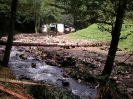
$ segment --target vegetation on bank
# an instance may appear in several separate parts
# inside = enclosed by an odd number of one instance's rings
[[[0,81],[0,99],[16,99],[19,95],[19,97],[23,96],[29,98],[30,99],[34,99],[32,98],[31,97],[26,91],[25,89],[24,91],[23,85],[21,85],[14,83],[10,83],[6,81],[8,79],[15,79],[15,75],[14,74],[9,68],[5,67],[4,67],[0,65],[0,79],[5,79],[5,81],[6,82]],[[5,89],[2,89],[3,88]]]
[[[52,85],[45,84],[45,82],[35,83],[33,83],[24,79],[22,80],[15,80],[15,76],[14,74],[9,68],[5,67],[4,67],[0,65],[0,99],[19,99],[17,98],[22,99],[50,99],[54,98],[59,99],[79,99],[79,97],[75,95],[69,90],[64,88],[60,88],[56,86]],[[37,91],[40,90],[42,91]],[[28,83],[25,83],[26,82]]]
[[[77,32],[69,34],[66,36],[70,39],[76,39],[87,40],[91,40],[106,41],[104,42],[108,41],[111,41],[111,33],[108,32],[110,31],[106,31],[111,29],[111,27],[107,25],[103,27],[105,27],[106,28],[101,28],[101,26],[97,24],[93,24],[84,29],[76,31]],[[133,24],[125,24],[127,23],[123,24],[122,30],[121,32],[120,41],[118,47],[118,48],[122,50],[133,51],[133,46],[132,48],[133,44],[132,40],[133,36]]]
[[[111,37],[111,34],[106,31],[104,31],[104,32],[99,29],[97,24],[93,24],[84,29],[79,30],[74,33],[68,34],[68,37],[71,39],[80,39],[83,40],[81,39],[89,40],[93,40],[106,41],[110,41]]]

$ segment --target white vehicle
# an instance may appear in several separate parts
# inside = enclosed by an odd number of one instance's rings
[[[41,28],[42,32],[43,33],[47,33],[48,31],[52,31],[56,32],[56,31],[60,33],[68,33],[75,32],[75,28],[71,27],[70,27],[67,25],[60,23],[50,23],[49,25],[47,24],[42,25],[42,30]]]
[[[65,29],[64,28],[64,24],[57,24],[57,31],[61,33],[64,33]]]
[[[75,28],[71,27],[70,28],[71,32],[76,32]]]
[[[49,28],[48,24],[44,24],[44,26],[43,24],[41,29],[42,33],[47,33],[48,31],[48,26]]]

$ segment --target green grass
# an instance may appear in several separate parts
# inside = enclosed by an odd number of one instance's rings
[[[106,41],[110,41],[111,36],[110,33],[106,32],[104,32],[100,31],[97,24],[92,24],[92,25],[84,29],[78,31],[74,33],[69,34],[68,37],[72,39],[78,39],[91,40],[95,40]]]
[[[109,32],[98,28],[100,26],[96,24],[93,24],[88,27],[84,29],[80,30],[76,31],[78,32],[68,34],[67,37],[70,39],[74,39],[87,40],[91,40],[106,41],[111,41],[111,34]],[[126,24],[127,22],[124,24],[123,23],[123,27],[122,29],[119,43],[118,48],[122,50],[133,51],[133,24]],[[105,27],[106,27],[107,29],[111,27],[106,25]]]
[[[124,24],[122,29],[120,38],[121,38],[119,42],[119,46],[118,47],[123,50],[132,51],[133,51],[133,24],[129,24],[132,26],[126,25]]]

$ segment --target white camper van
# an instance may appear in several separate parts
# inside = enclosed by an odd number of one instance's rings
[[[47,33],[48,31],[48,26],[49,25],[45,24],[41,26],[43,27],[41,29],[42,33]]]
[[[57,24],[57,31],[61,33],[64,33],[65,29],[64,24]]]
[[[67,25],[60,23],[49,23],[51,24],[46,24],[42,25],[42,30],[41,28],[43,34],[44,33],[48,33],[48,31],[53,32],[64,33],[68,33],[75,32],[75,28],[71,27],[70,27]]]

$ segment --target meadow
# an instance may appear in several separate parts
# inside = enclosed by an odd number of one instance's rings
[[[107,25],[102,25],[102,26],[98,24],[93,24],[89,26],[88,27],[81,30],[79,30],[73,33],[68,34],[67,37],[70,39],[74,39],[87,40],[91,40],[106,41],[104,42],[109,41],[111,41],[111,26]],[[121,34],[120,36],[118,48],[122,50],[131,51],[133,51],[133,24],[128,24],[126,23],[128,22],[124,23],[121,30]]]

